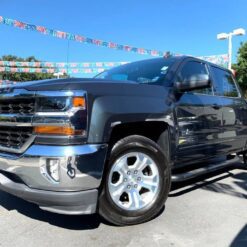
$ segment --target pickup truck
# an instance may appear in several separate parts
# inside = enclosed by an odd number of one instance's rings
[[[172,56],[135,62],[123,65],[104,72],[91,79],[72,78],[68,79],[56,79],[21,83],[0,88],[0,189],[11,194],[39,205],[41,209],[57,213],[74,215],[98,213],[109,222],[118,225],[128,225],[141,223],[150,220],[160,212],[168,196],[172,182],[180,182],[229,165],[234,163],[233,153],[245,155],[247,135],[247,104],[230,70],[199,59],[187,56]],[[217,163],[210,161],[217,158]]]

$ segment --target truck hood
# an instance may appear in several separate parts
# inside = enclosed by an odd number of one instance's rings
[[[167,89],[165,87],[156,85],[140,84],[136,82],[130,81],[112,81],[108,80],[91,78],[92,79],[84,78],[71,78],[67,79],[56,79],[36,81],[26,82],[14,84],[10,84],[0,87],[0,93],[9,92],[15,89],[25,89],[29,91],[54,91],[83,90],[89,94],[94,96],[119,95],[123,96],[126,95],[133,96],[137,96],[160,97],[164,98],[164,94]]]
[[[117,83],[130,84],[137,84],[136,82],[130,81],[112,81],[100,79],[88,78],[68,78],[66,79],[57,79],[43,80],[33,81],[18,83],[9,83],[6,85],[1,86],[0,89],[3,88],[10,88],[14,89],[16,88],[20,88],[32,91],[41,90],[39,91],[48,90],[46,91],[53,90],[67,90],[72,89],[70,90],[82,89],[84,85],[91,84],[96,84],[103,83],[101,84],[109,83],[113,84]]]

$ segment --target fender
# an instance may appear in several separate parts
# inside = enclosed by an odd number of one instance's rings
[[[129,95],[113,94],[115,95],[104,95],[94,98],[90,114],[91,117],[89,121],[88,143],[104,143],[109,141],[113,127],[119,124],[138,122],[155,121],[160,121],[165,123],[172,128],[174,127],[174,119],[171,105],[172,101],[169,102],[169,90],[165,90],[164,86],[135,85],[139,87],[132,88],[132,93]],[[143,93],[134,95],[133,89],[141,91]]]

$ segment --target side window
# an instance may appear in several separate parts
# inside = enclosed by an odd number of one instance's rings
[[[218,68],[213,66],[211,66],[211,68],[214,78],[214,83],[215,91],[216,95],[232,97],[238,97],[239,95],[239,93],[233,78],[231,73],[223,69]]]
[[[178,73],[177,77],[177,81],[181,82],[185,82],[190,80],[193,79],[200,77],[200,75],[202,75],[209,74],[205,64],[200,62],[192,61],[188,62],[187,62]],[[195,93],[208,94],[212,95],[213,93],[211,88],[206,88],[204,89],[199,89],[191,91],[191,92]]]

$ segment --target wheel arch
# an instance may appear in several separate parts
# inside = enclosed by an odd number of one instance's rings
[[[171,133],[171,129],[170,125],[166,122],[162,121],[142,121],[138,122],[131,122],[118,124],[113,127],[109,136],[109,152],[114,145],[116,143],[120,140],[128,136],[134,135],[138,135],[146,137],[157,143],[160,147],[163,152],[166,156],[169,161],[173,160],[172,159],[172,144],[171,139],[172,141],[171,135],[174,133]]]

